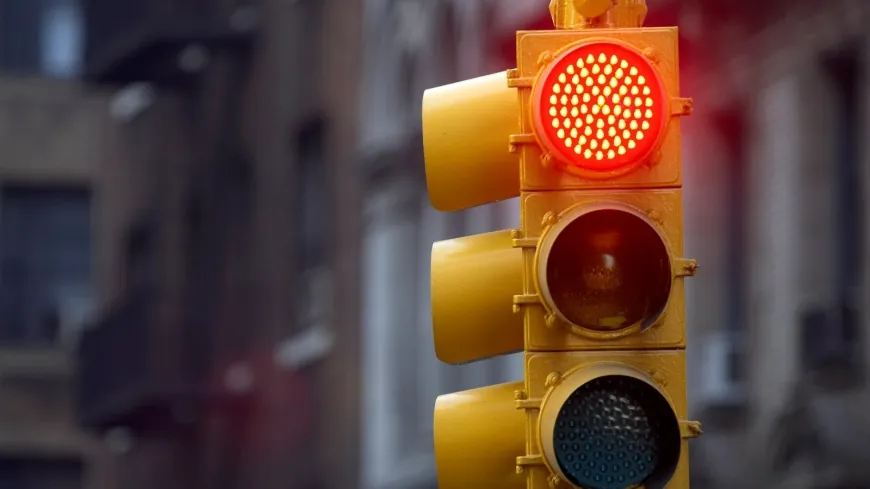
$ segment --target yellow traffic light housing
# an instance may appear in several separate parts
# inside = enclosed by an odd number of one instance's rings
[[[427,178],[432,205],[441,210],[458,210],[520,195],[521,228],[436,243],[432,257],[433,321],[436,353],[443,362],[463,363],[517,351],[525,351],[525,378],[523,382],[440,396],[435,407],[435,450],[440,488],[453,489],[482,486],[529,488],[577,487],[587,489],[688,488],[688,439],[700,435],[699,424],[687,420],[686,393],[684,279],[697,271],[696,262],[683,256],[682,191],[679,117],[691,113],[691,100],[680,97],[677,28],[641,28],[647,10],[644,1],[552,0],[551,9],[557,31],[517,32],[517,69],[428,91],[424,97],[423,123]]]

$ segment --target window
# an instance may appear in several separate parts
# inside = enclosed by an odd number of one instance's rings
[[[299,247],[300,271],[323,266],[325,258],[323,250],[328,238],[328,219],[330,207],[330,189],[325,151],[325,122],[318,118],[305,124],[298,133],[296,146],[297,176],[297,215],[302,216],[299,225]]]
[[[43,346],[54,343],[58,338],[65,311],[91,299],[91,236],[90,193],[83,189],[37,188],[29,187],[4,187],[0,196],[0,322],[0,341],[7,344]]]
[[[83,487],[83,465],[80,460],[70,459],[5,458],[0,458],[0,487],[7,489],[77,489]]]
[[[56,77],[70,77],[78,74],[83,52],[83,24],[80,5],[74,0],[6,0],[0,3],[0,68],[16,74],[43,74]]]

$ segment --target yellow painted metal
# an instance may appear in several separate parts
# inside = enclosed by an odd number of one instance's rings
[[[522,315],[513,313],[513,297],[522,292],[522,252],[513,246],[512,231],[502,231],[438,242],[433,246],[431,265],[431,294],[435,349],[438,359],[448,363],[463,363],[521,350],[524,340]]]
[[[516,89],[509,88],[506,72],[495,74],[427,90],[423,97],[423,140],[428,190],[432,205],[440,211],[456,211],[519,196],[519,166],[518,155],[510,151],[509,137],[517,133],[519,122],[519,107]]]
[[[502,489],[526,489],[526,477],[517,474],[515,461],[526,453],[526,439],[525,432],[526,414],[515,406],[515,393],[523,388],[522,381],[477,389],[440,396],[436,401],[434,419],[434,446],[439,489],[497,488]]]

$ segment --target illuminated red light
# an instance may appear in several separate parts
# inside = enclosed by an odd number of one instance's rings
[[[596,42],[582,45],[562,55],[545,70],[536,83],[534,103],[534,118],[539,141],[556,159],[590,170],[608,171],[635,164],[647,158],[663,134],[667,115],[666,99],[662,83],[656,70],[642,54],[631,48],[613,42]]]

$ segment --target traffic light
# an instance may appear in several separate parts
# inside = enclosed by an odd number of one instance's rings
[[[677,28],[642,28],[646,7],[642,0],[553,0],[551,8],[556,30],[517,32],[517,69],[426,91],[423,103],[423,126],[427,179],[431,201],[438,210],[453,211],[519,196],[522,216],[520,228],[436,243],[432,255],[432,310],[436,354],[443,362],[463,363],[524,350],[526,379],[520,382],[440,396],[435,405],[435,456],[440,489],[577,487],[582,489],[689,488],[687,440],[700,435],[700,424],[687,420],[684,279],[697,271],[696,262],[683,257],[680,117],[691,113],[691,100],[680,97]]]

